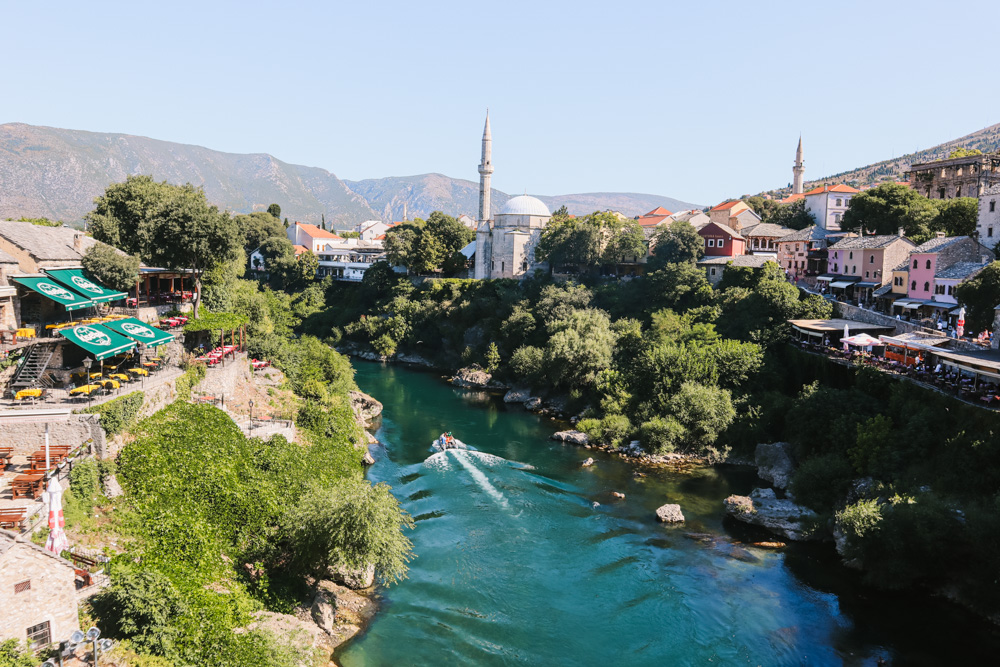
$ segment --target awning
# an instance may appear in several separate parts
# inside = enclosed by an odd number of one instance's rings
[[[817,276],[816,280],[819,281],[829,281],[833,280],[834,275],[819,275],[821,276]]]
[[[11,277],[14,281],[64,306],[66,311],[71,311],[93,306],[94,302],[90,299],[86,298],[48,278],[40,277]]]
[[[835,281],[830,284],[830,288],[846,288],[854,284],[853,281]]]
[[[154,347],[171,342],[175,338],[173,334],[168,333],[133,318],[127,318],[119,320],[106,322],[101,325],[114,331],[143,344],[147,347]]]
[[[83,274],[81,269],[46,269],[45,271],[51,278],[65,286],[75,290],[81,294],[86,296],[96,303],[101,303],[126,298],[126,293],[113,291],[98,284],[86,278]]]
[[[920,300],[904,299],[899,299],[893,302],[893,306],[898,306],[905,309],[914,309],[919,308],[922,303]]]
[[[859,287],[868,288],[878,287],[881,283],[866,281],[862,281],[855,284]]]
[[[134,341],[99,325],[90,326],[84,325],[68,329],[61,329],[58,333],[94,356],[94,360],[101,360],[132,349],[135,345]]]
[[[822,337],[824,334],[820,332],[812,331],[793,325],[793,328],[801,333],[811,336]]]

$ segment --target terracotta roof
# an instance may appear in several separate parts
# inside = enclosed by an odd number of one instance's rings
[[[847,193],[851,194],[861,192],[858,190],[842,184],[832,186],[826,185],[817,187],[803,194],[808,195],[821,194],[826,192],[841,193]]]
[[[645,214],[640,217],[659,216],[667,216],[672,215],[672,212],[660,206]]]
[[[385,240],[386,238],[386,234],[384,233],[380,235],[375,237],[375,240]]]
[[[669,215],[662,215],[652,216],[647,214],[636,219],[640,226],[647,227],[657,226],[658,225],[669,217]]]
[[[300,245],[293,245],[293,248],[295,252],[296,257],[297,256],[305,252],[309,252],[309,249],[304,246]]]
[[[729,209],[742,202],[741,200],[730,201],[724,202],[716,206],[711,209],[713,211],[718,211],[725,210]]]
[[[340,239],[340,237],[330,232],[324,230],[314,225],[296,222],[295,224],[305,233],[312,238],[323,238]]]
[[[779,200],[779,203],[791,203],[800,199],[804,199],[805,195],[802,193],[794,193],[783,199]]]

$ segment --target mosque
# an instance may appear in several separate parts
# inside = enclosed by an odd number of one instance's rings
[[[491,219],[491,176],[494,170],[491,159],[491,133],[488,111],[482,142],[482,158],[479,166],[480,182],[479,212],[474,265],[474,279],[507,278],[521,278],[533,274],[536,269],[547,269],[547,264],[535,261],[534,251],[546,225],[552,216],[545,204],[536,198],[526,195],[514,197],[507,202],[501,212]]]

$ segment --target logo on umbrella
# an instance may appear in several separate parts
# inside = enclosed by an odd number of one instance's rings
[[[147,327],[133,323],[122,323],[122,328],[127,334],[140,336],[146,338],[152,338],[155,334]]]
[[[44,282],[39,282],[36,286],[41,291],[47,295],[54,298],[63,300],[74,301],[76,300],[73,294],[64,288],[52,283]]]
[[[82,325],[74,330],[77,336],[82,342],[98,346],[107,346],[111,344],[111,338],[106,334],[96,329]]]
[[[71,280],[73,284],[85,290],[95,293],[102,293],[103,289],[92,282],[80,276],[72,276]]]

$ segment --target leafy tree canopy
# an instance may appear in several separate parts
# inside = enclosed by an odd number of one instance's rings
[[[927,238],[931,232],[931,223],[938,214],[938,210],[932,202],[907,186],[894,183],[886,183],[853,196],[843,219],[842,228],[857,232],[863,230],[868,233],[887,235],[896,233],[901,227],[907,236],[916,240]]]
[[[979,149],[960,147],[955,149],[948,155],[948,159],[982,155],[982,151]]]
[[[97,282],[117,291],[127,291],[135,287],[139,272],[140,261],[138,255],[126,255],[103,243],[95,243],[85,252],[81,261],[85,274]]]
[[[994,318],[994,309],[1000,302],[1000,262],[993,262],[974,277],[958,286],[955,293],[957,300],[967,306],[966,321],[966,328],[970,331],[980,331],[992,329]]]
[[[704,241],[691,224],[685,221],[675,221],[668,225],[660,225],[655,232],[652,243],[652,255],[646,265],[652,270],[661,269],[667,263],[694,263],[702,256],[704,249]]]

